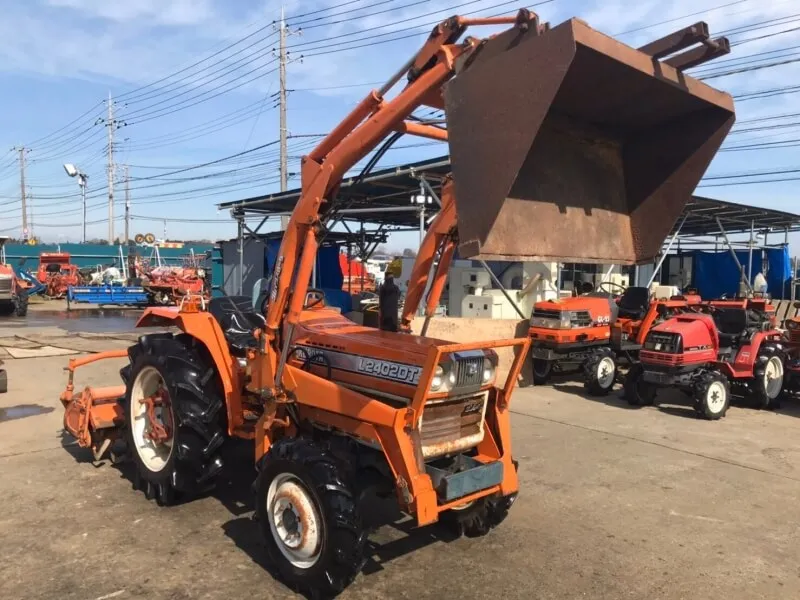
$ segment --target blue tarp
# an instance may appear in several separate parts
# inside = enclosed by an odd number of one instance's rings
[[[739,270],[730,252],[705,252],[697,251],[693,253],[693,286],[697,288],[701,296],[706,299],[718,298],[724,294],[735,296],[739,287]],[[788,248],[753,250],[752,263],[753,279],[762,269],[762,260],[765,252],[768,264],[768,272],[766,276],[769,294],[774,298],[781,298],[787,281],[791,278]],[[737,250],[735,255],[747,272],[749,261],[749,250]]]
[[[792,277],[791,268],[791,261],[788,247],[777,249],[770,249],[766,250],[768,263],[768,271],[767,275],[768,287],[770,293],[773,298],[791,298],[790,282]]]
[[[339,260],[340,249],[338,245],[320,247],[317,254],[317,288],[322,289],[325,293],[327,304],[341,309],[342,313],[346,313],[352,311],[352,300],[350,295],[342,290],[343,282],[343,276]],[[280,246],[281,240],[269,240],[266,242],[265,277],[272,273]]]

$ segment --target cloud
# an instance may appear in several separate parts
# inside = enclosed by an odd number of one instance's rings
[[[159,24],[177,26],[192,25],[209,21],[214,17],[216,13],[211,0],[133,0],[119,1],[97,0],[47,0],[46,4],[52,7],[70,9],[77,12],[83,18],[90,17],[119,22],[127,22],[139,20],[145,20],[153,24]]]

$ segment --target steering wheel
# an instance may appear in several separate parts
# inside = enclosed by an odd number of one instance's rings
[[[689,305],[688,308],[692,311],[697,313],[704,314],[712,315],[719,311],[717,307],[707,304],[698,304],[694,305]]]
[[[310,309],[315,307],[324,302],[325,298],[325,293],[321,290],[311,289],[307,291],[304,304],[304,309]]]
[[[614,288],[620,290],[620,293],[624,293],[626,287],[622,285],[615,282],[609,281],[604,281],[596,287],[596,291],[604,291],[610,294],[610,295],[614,295],[614,292],[610,289],[604,289],[607,285],[610,288]]]

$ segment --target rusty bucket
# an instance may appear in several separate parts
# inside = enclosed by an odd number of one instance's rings
[[[734,122],[732,97],[684,74],[682,69],[702,63],[703,47],[663,61],[666,54],[704,37],[684,32],[683,38],[665,38],[636,50],[593,29],[580,20],[572,19],[555,27],[508,31],[485,42],[460,68],[445,90],[450,152],[459,218],[459,254],[466,258],[635,264],[653,260]],[[727,40],[722,38],[711,43],[727,52]]]

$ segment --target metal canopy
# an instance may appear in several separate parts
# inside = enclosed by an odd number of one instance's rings
[[[737,234],[750,233],[751,228],[758,232],[776,232],[783,233],[800,231],[800,215],[781,211],[734,203],[705,197],[693,196],[684,210],[686,221],[681,228],[680,236],[714,236],[723,234],[717,224],[716,219],[722,221],[726,234]],[[677,228],[683,217],[674,226],[673,233]]]
[[[420,193],[420,177],[425,177],[434,188],[439,188],[439,180],[450,172],[450,160],[447,156],[420,162],[376,171],[354,186],[355,176],[342,181],[339,199],[346,199],[346,208],[337,213],[341,219],[379,224],[389,227],[417,228],[419,221],[419,207],[412,204],[411,197]],[[771,231],[784,233],[800,231],[800,215],[693,195],[670,235],[674,234],[679,224],[685,220],[678,237],[697,237],[722,235],[716,219],[721,220],[727,234],[749,233],[753,229],[758,232]],[[218,204],[219,208],[231,210],[234,216],[274,216],[290,214],[299,198],[300,189]]]
[[[411,197],[420,193],[419,176],[424,175],[435,189],[439,187],[437,180],[450,172],[449,158],[444,157],[436,159],[375,171],[354,187],[355,176],[342,181],[339,197],[347,207],[336,213],[343,219],[396,227],[418,228],[419,223],[419,207],[412,204]],[[218,205],[220,209],[231,209],[234,216],[275,216],[291,213],[300,196],[300,189],[223,203]]]

